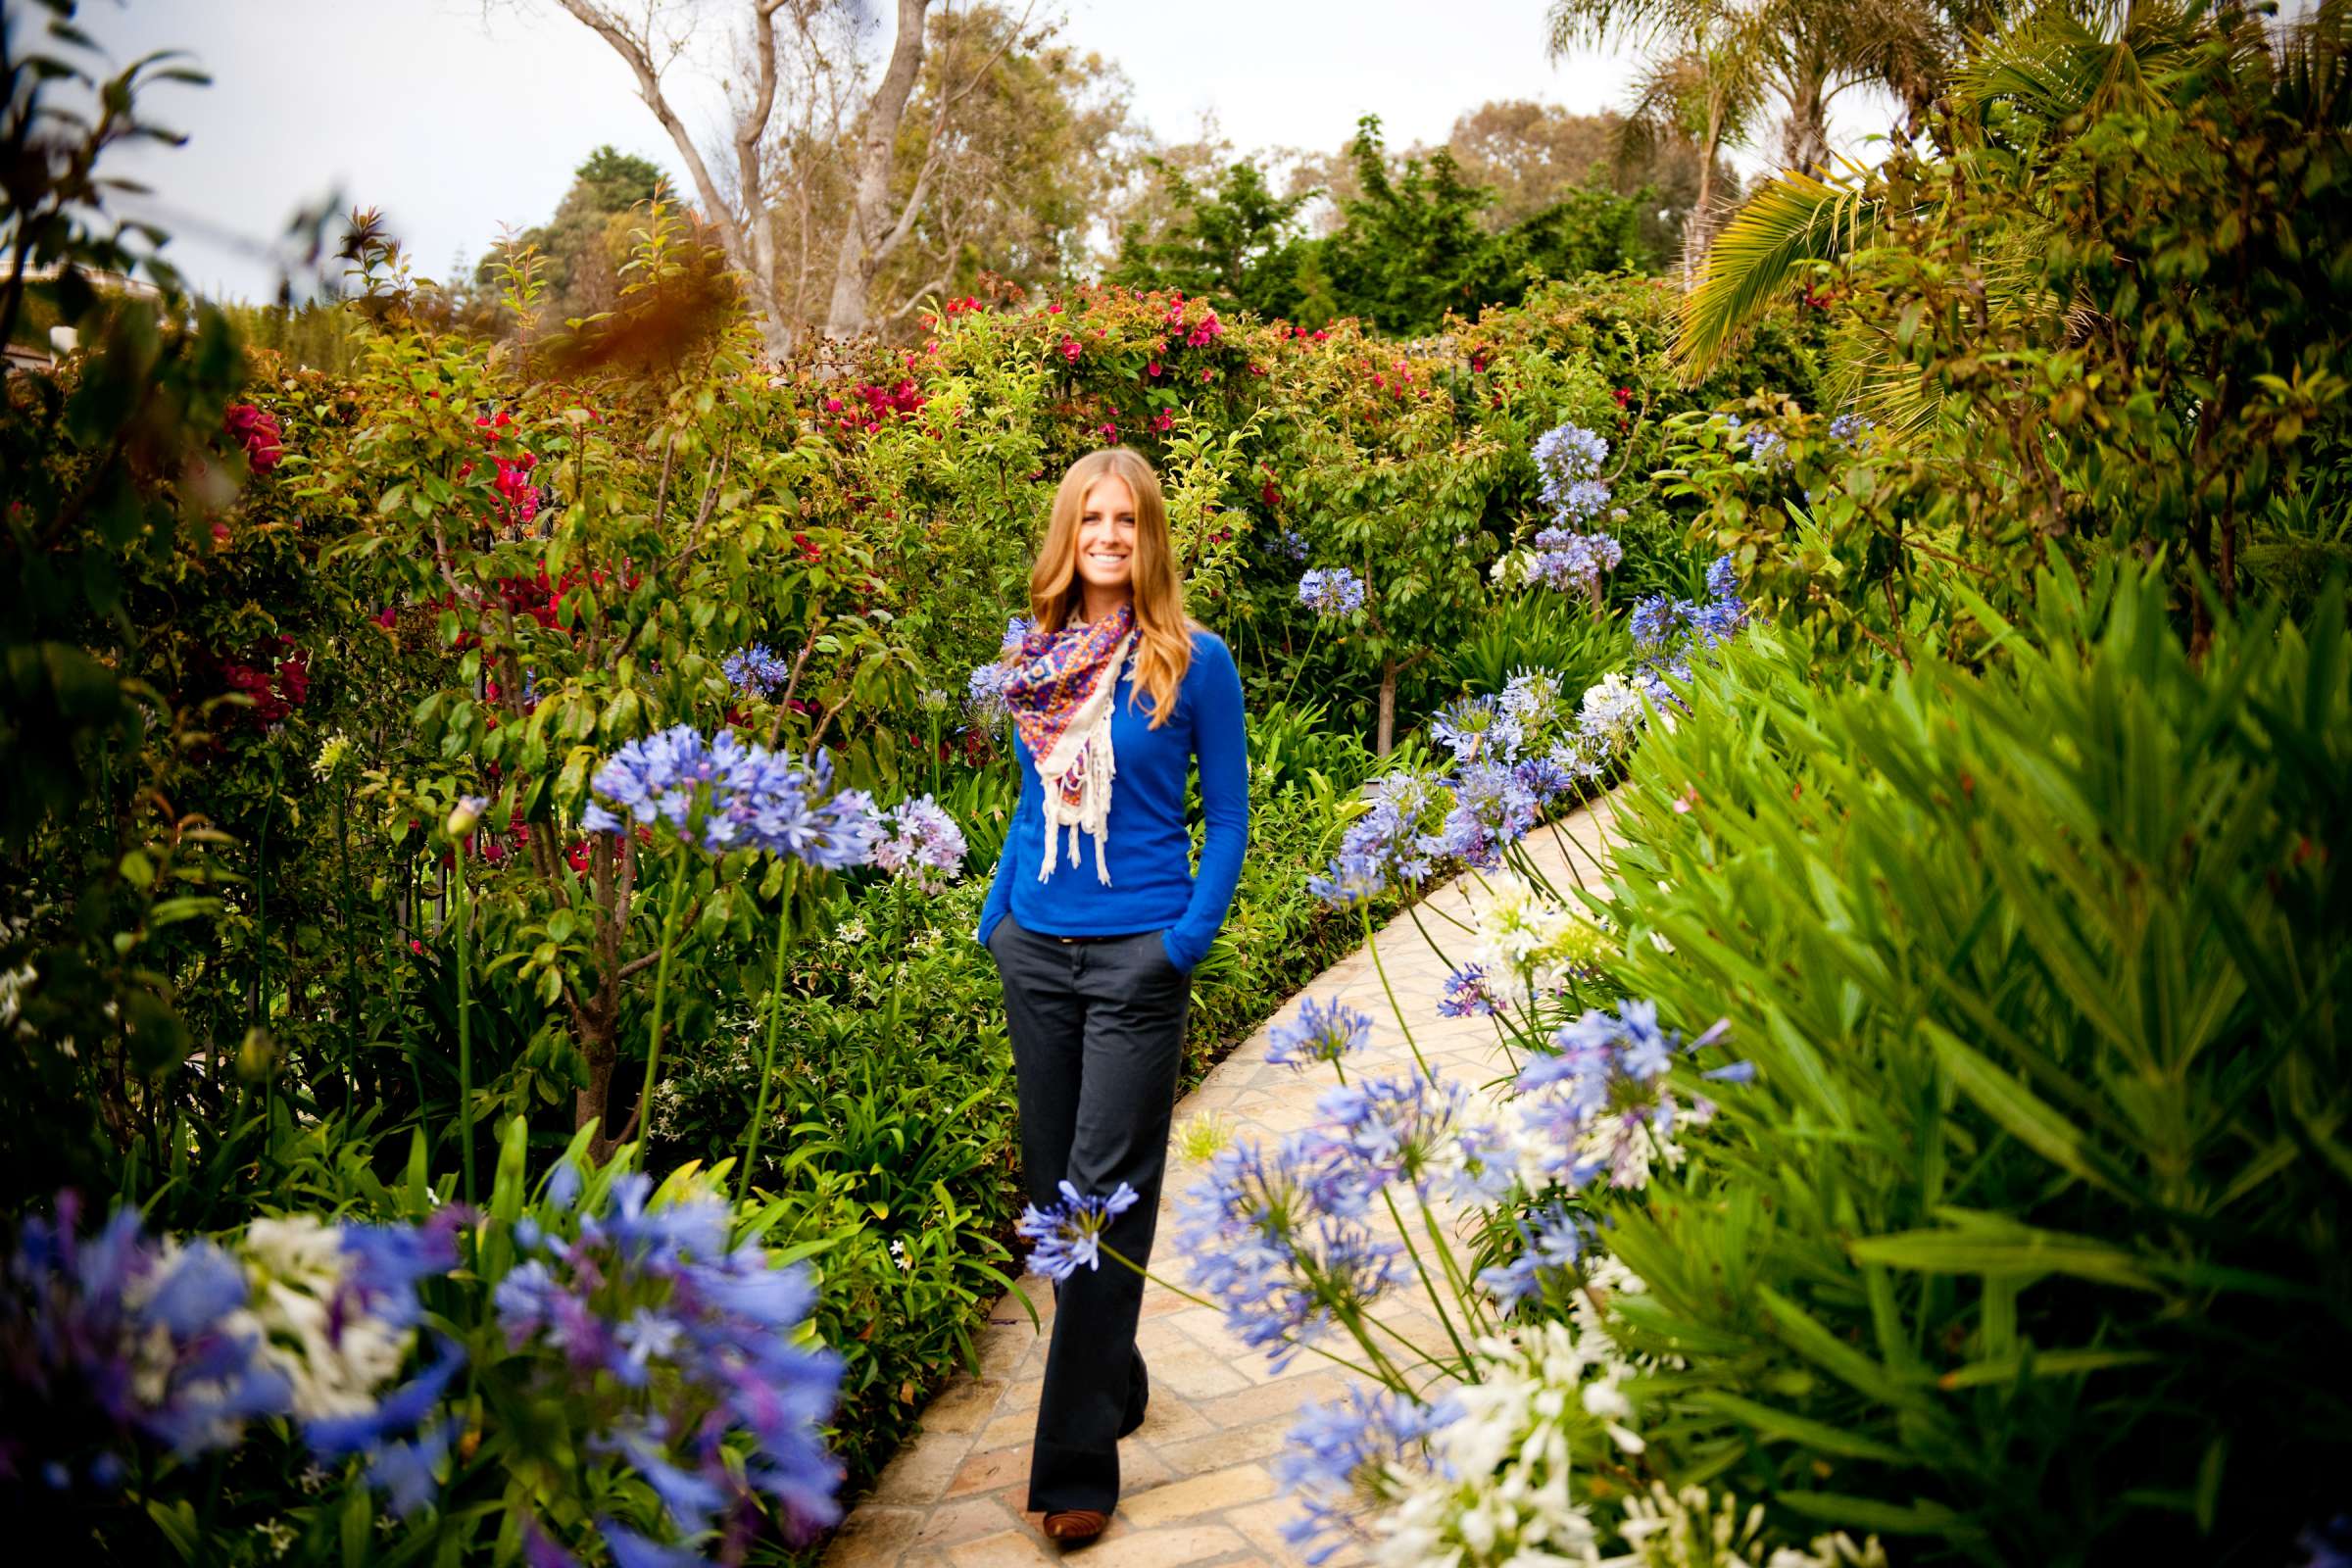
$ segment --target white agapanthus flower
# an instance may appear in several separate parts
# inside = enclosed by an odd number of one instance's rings
[[[1587,690],[1580,706],[1579,727],[1587,734],[1605,742],[1613,751],[1631,743],[1642,722],[1644,710],[1642,693],[1627,681],[1622,673],[1612,671]]]
[[[376,1391],[395,1378],[409,1351],[415,1333],[354,1308],[359,1292],[341,1292],[341,1310],[334,1307],[349,1260],[339,1233],[313,1214],[254,1220],[241,1250],[249,1274],[250,1305],[223,1320],[228,1332],[260,1336],[262,1360],[288,1376],[295,1414],[305,1420],[361,1414],[374,1407]]]
[[[1494,973],[1510,974],[1520,987],[1544,988],[1572,971],[1581,972],[1596,965],[1603,948],[1601,933],[1587,920],[1546,897],[1525,878],[1505,870],[1487,877],[1492,897],[1476,917],[1477,944],[1472,960]]]
[[[1742,1509],[1736,1497],[1693,1485],[1673,1493],[1662,1483],[1653,1481],[1648,1492],[1628,1496],[1622,1532],[1634,1552],[1611,1561],[1607,1568],[1886,1568],[1886,1558],[1876,1537],[1859,1545],[1843,1534],[1820,1537],[1806,1549],[1772,1545],[1765,1536],[1765,1511],[1760,1503]]]
[[[1382,1568],[1598,1568],[1600,1538],[1587,1508],[1574,1494],[1570,1431],[1597,1427],[1626,1452],[1641,1452],[1643,1441],[1631,1429],[1632,1407],[1618,1385],[1630,1369],[1606,1339],[1579,1335],[1562,1322],[1531,1325],[1518,1339],[1492,1337],[1475,1343],[1480,1379],[1450,1392],[1461,1413],[1431,1436],[1428,1468],[1396,1472],[1396,1501],[1379,1520],[1371,1557]]]

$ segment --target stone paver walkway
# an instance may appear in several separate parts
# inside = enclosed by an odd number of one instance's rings
[[[1301,1403],[1339,1397],[1351,1376],[1310,1352],[1297,1355],[1281,1373],[1226,1333],[1221,1317],[1153,1283],[1145,1294],[1139,1339],[1152,1384],[1145,1425],[1119,1446],[1124,1493],[1108,1532],[1082,1552],[1087,1568],[1178,1568],[1182,1565],[1298,1565],[1304,1561],[1279,1535],[1297,1505],[1277,1495],[1271,1467]],[[925,1409],[919,1434],[898,1454],[829,1544],[823,1568],[1026,1568],[1061,1557],[1022,1507],[1047,1341],[1009,1295],[996,1304],[981,1339],[978,1377],[957,1376]],[[1475,1086],[1507,1072],[1491,1020],[1436,1016],[1447,968],[1405,914],[1378,934],[1379,958],[1423,1054],[1441,1076]],[[1305,1075],[1267,1061],[1268,1026],[1261,1026],[1177,1106],[1176,1127],[1205,1112],[1221,1116],[1237,1138],[1274,1141],[1311,1120],[1316,1097],[1335,1081],[1324,1070]],[[1412,1061],[1370,952],[1360,949],[1319,975],[1301,994],[1344,1001],[1376,1020],[1370,1046],[1349,1061],[1350,1073],[1395,1073]],[[1528,839],[1532,856],[1557,887],[1595,882],[1607,841],[1606,801]],[[1470,938],[1432,912],[1432,906],[1469,924],[1482,895],[1467,876],[1441,890],[1423,906],[1422,924],[1454,962],[1465,962]],[[1199,1173],[1173,1155],[1163,1191],[1155,1272],[1183,1282],[1186,1273],[1172,1247],[1175,1203]],[[1445,1343],[1435,1319],[1408,1295],[1384,1298],[1380,1313],[1419,1345]],[[1023,1287],[1050,1331],[1054,1293],[1034,1276]],[[1350,1568],[1351,1553],[1331,1558],[1324,1568]],[[1288,1002],[1268,1025],[1296,1010]]]

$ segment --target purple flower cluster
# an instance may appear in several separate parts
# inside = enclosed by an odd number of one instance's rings
[[[727,655],[721,662],[722,672],[735,692],[746,697],[777,697],[788,687],[791,675],[791,664],[763,644],[756,643]]]
[[[1375,898],[1392,886],[1409,888],[1428,878],[1444,846],[1421,829],[1433,798],[1430,781],[1401,771],[1367,782],[1362,791],[1371,808],[1347,825],[1339,852],[1323,875],[1309,875],[1308,891],[1336,908],[1352,908]]]
[[[1517,1225],[1526,1249],[1512,1261],[1483,1269],[1477,1277],[1479,1284],[1491,1293],[1505,1311],[1514,1311],[1525,1301],[1542,1298],[1547,1285],[1567,1286],[1575,1281],[1575,1266],[1591,1242],[1591,1222],[1555,1203],[1537,1214],[1532,1228],[1523,1220]]]
[[[143,1236],[136,1209],[123,1208],[92,1236],[79,1234],[80,1200],[71,1192],[59,1195],[53,1219],[26,1217],[19,1232],[0,1298],[0,1483],[39,1483],[62,1492],[83,1482],[111,1489],[127,1475],[126,1453],[143,1438],[183,1457],[235,1446],[247,1420],[290,1409],[291,1382],[260,1356],[260,1336],[234,1320],[247,1301],[247,1276],[233,1258],[208,1242],[176,1247]]]
[[[53,1219],[27,1218],[19,1232],[0,1301],[0,1482],[38,1481],[60,1491],[83,1482],[111,1488],[127,1474],[126,1450],[145,1438],[183,1458],[238,1445],[250,1420],[313,1412],[322,1395],[302,1396],[296,1377],[318,1378],[313,1355],[337,1356],[358,1333],[400,1355],[407,1332],[423,1320],[417,1286],[457,1265],[455,1231],[472,1215],[453,1205],[422,1227],[354,1225],[324,1230],[310,1220],[270,1221],[278,1235],[324,1240],[331,1283],[303,1309],[323,1314],[323,1344],[273,1348],[244,1260],[212,1242],[147,1238],[134,1209],[122,1209],[94,1236],[79,1234],[79,1199],[61,1193]],[[335,1388],[332,1397],[359,1410],[305,1420],[304,1436],[320,1461],[366,1452],[370,1476],[405,1513],[432,1498],[445,1431],[422,1432],[447,1379],[427,1376],[376,1400],[364,1386]]]
[[[1000,642],[998,657],[975,666],[968,674],[965,687],[966,707],[974,720],[991,726],[1006,721],[1010,716],[1004,691],[1015,669],[1010,657],[1021,649],[1034,630],[1034,623],[1029,617],[1013,615],[1008,617]]]
[[[1721,1021],[1685,1046],[1676,1032],[1658,1026],[1655,1003],[1628,998],[1611,1013],[1592,1008],[1558,1028],[1552,1038],[1553,1053],[1529,1062],[1515,1081],[1524,1107],[1552,1132],[1557,1155],[1552,1172],[1575,1188],[1606,1168],[1613,1185],[1634,1186],[1646,1168],[1648,1150],[1642,1129],[1662,1139],[1671,1132],[1681,1108],[1663,1081],[1677,1054],[1695,1054],[1723,1040],[1729,1023]],[[1701,1073],[1708,1080],[1741,1083],[1753,1080],[1752,1063],[1736,1062]],[[1581,1148],[1596,1128],[1608,1133],[1603,1155]]]
[[[624,746],[601,766],[590,782],[596,800],[581,817],[586,831],[619,833],[630,818],[713,854],[751,848],[795,858],[822,869],[842,869],[870,862],[881,828],[870,796],[857,789],[834,792],[831,758],[820,750],[806,761],[755,745],[747,746],[726,729],[710,740],[683,723]]]
[[[466,1361],[462,1348],[442,1339],[436,1360],[408,1383],[381,1398],[372,1408],[357,1414],[317,1419],[304,1424],[304,1437],[313,1453],[321,1460],[338,1461],[357,1454],[366,1457],[365,1473],[370,1485],[386,1493],[395,1512],[406,1518],[437,1499],[441,1485],[439,1473],[462,1424],[456,1417],[441,1412],[441,1400],[451,1380]]]
[[[1531,570],[1535,578],[1557,590],[1593,591],[1603,573],[1615,568],[1623,559],[1623,547],[1607,533],[1580,533],[1550,526],[1536,533]]]
[[[1787,442],[1783,433],[1768,427],[1759,425],[1748,427],[1743,434],[1750,461],[1769,466],[1779,466],[1787,462]]]
[[[1306,997],[1292,1021],[1275,1025],[1269,1032],[1268,1062],[1305,1068],[1316,1062],[1338,1062],[1369,1042],[1373,1021],[1370,1016],[1336,1001],[1324,1004]]]
[[[1497,867],[1503,847],[1517,842],[1538,824],[1541,804],[1518,768],[1498,761],[1470,763],[1457,768],[1452,778],[1453,802],[1439,839],[1444,853],[1483,871]]]
[[[1462,1088],[1423,1077],[1417,1070],[1399,1077],[1359,1079],[1326,1091],[1317,1099],[1318,1126],[1332,1163],[1325,1190],[1333,1211],[1345,1218],[1361,1214],[1374,1195],[1395,1182],[1424,1193],[1432,1170],[1447,1149],[1454,1123],[1467,1102]]]
[[[1448,974],[1437,1011],[1442,1017],[1492,1016],[1500,1013],[1501,1004],[1484,965],[1471,963]]]
[[[1361,609],[1365,596],[1365,584],[1351,569],[1346,567],[1313,568],[1302,574],[1298,586],[1298,601],[1321,617],[1349,614]]]
[[[1267,542],[1266,549],[1269,556],[1279,556],[1296,563],[1304,563],[1309,553],[1309,545],[1303,534],[1295,528],[1286,528],[1282,533]]]
[[[1858,449],[1865,444],[1875,430],[1875,422],[1855,413],[1850,412],[1835,416],[1828,426],[1830,437],[1851,450]]]
[[[522,1258],[496,1283],[492,1306],[511,1349],[542,1347],[557,1353],[549,1379],[595,1391],[603,1402],[590,1446],[622,1459],[658,1495],[679,1534],[690,1537],[749,1515],[762,1495],[782,1510],[789,1538],[803,1542],[838,1520],[839,1468],[820,1436],[837,1399],[844,1363],[833,1351],[804,1342],[816,1292],[805,1268],[773,1268],[760,1243],[732,1244],[730,1207],[716,1196],[693,1195],[654,1207],[652,1179],[626,1170],[603,1185],[565,1238],[517,1225],[514,1239]],[[617,1561],[668,1561],[667,1551],[606,1521],[600,1526]],[[549,1202],[565,1209],[580,1192],[579,1172],[565,1164],[549,1181]]]
[[[1429,1405],[1389,1392],[1350,1387],[1339,1402],[1302,1405],[1283,1450],[1273,1459],[1273,1475],[1285,1493],[1296,1498],[1305,1512],[1281,1526],[1285,1541],[1304,1550],[1306,1563],[1317,1566],[1347,1546],[1371,1544],[1358,1519],[1383,1500],[1384,1473],[1390,1465],[1408,1459],[1430,1434],[1458,1417],[1459,1407],[1449,1398]]]
[[[1229,1330],[1247,1346],[1267,1348],[1274,1367],[1285,1365],[1300,1347],[1330,1329],[1336,1311],[1354,1312],[1395,1284],[1400,1250],[1352,1221],[1369,1195],[1353,1161],[1336,1157],[1331,1140],[1316,1132],[1286,1137],[1270,1155],[1256,1144],[1237,1144],[1220,1152],[1181,1203],[1178,1243],[1196,1288],[1222,1307]]]
[[[926,893],[938,893],[958,876],[968,849],[963,834],[954,819],[929,794],[904,802],[883,813],[881,821],[889,833],[874,847],[873,863],[883,870],[911,879]]]
[[[1031,1272],[1055,1280],[1066,1279],[1082,1266],[1092,1270],[1101,1267],[1101,1240],[1110,1221],[1140,1200],[1137,1192],[1124,1181],[1108,1196],[1082,1194],[1065,1179],[1058,1184],[1062,1201],[1046,1210],[1028,1204],[1016,1226],[1016,1234],[1034,1243],[1026,1263]]]
[[[966,704],[974,718],[992,725],[1004,722],[1010,715],[1004,691],[1013,672],[1011,665],[1002,661],[992,661],[975,666],[968,676],[966,686]]]
[[[1519,721],[1492,694],[1458,698],[1434,713],[1429,721],[1430,736],[1447,749],[1457,763],[1508,759],[1516,754],[1522,738]]]
[[[1546,431],[1534,442],[1533,455],[1539,471],[1543,501],[1563,527],[1582,523],[1601,514],[1608,506],[1612,491],[1600,474],[1610,449],[1606,440],[1593,432],[1569,422]]]

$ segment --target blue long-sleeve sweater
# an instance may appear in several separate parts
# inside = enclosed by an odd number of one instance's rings
[[[1107,886],[1098,878],[1092,841],[1081,835],[1079,859],[1068,858],[1066,828],[1054,848],[1058,858],[1050,881],[1037,875],[1047,849],[1042,791],[1030,748],[1015,737],[1022,791],[976,934],[984,944],[1008,910],[1029,930],[1056,936],[1111,936],[1159,930],[1170,962],[1189,974],[1204,956],[1228,911],[1237,884],[1248,839],[1249,780],[1241,684],[1230,650],[1216,634],[1196,630],[1174,715],[1159,729],[1151,728],[1148,697],[1132,703],[1134,662],[1131,657],[1114,702],[1110,732],[1116,768],[1107,819]],[[1188,776],[1198,758],[1205,834],[1198,876],[1191,872],[1191,839],[1185,816]]]

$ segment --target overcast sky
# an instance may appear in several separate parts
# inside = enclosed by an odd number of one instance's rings
[[[266,299],[278,276],[264,248],[297,209],[339,191],[343,205],[379,205],[425,273],[443,276],[457,255],[478,256],[506,222],[521,227],[546,219],[588,151],[606,142],[681,173],[674,152],[613,52],[546,0],[84,0],[82,23],[122,59],[155,48],[187,47],[215,79],[210,89],[161,87],[146,104],[152,117],[190,136],[184,148],[140,159],[180,266],[207,292]],[[1631,65],[1597,52],[1552,64],[1544,51],[1543,0],[1068,0],[1066,38],[1116,62],[1133,83],[1136,114],[1162,140],[1191,139],[1206,112],[1237,147],[1340,147],[1362,112],[1381,114],[1393,145],[1442,140],[1457,114],[1490,99],[1534,98],[1589,113],[1620,102]],[[707,128],[715,129],[716,89],[683,94]],[[708,13],[723,26],[739,6],[707,0]]]

